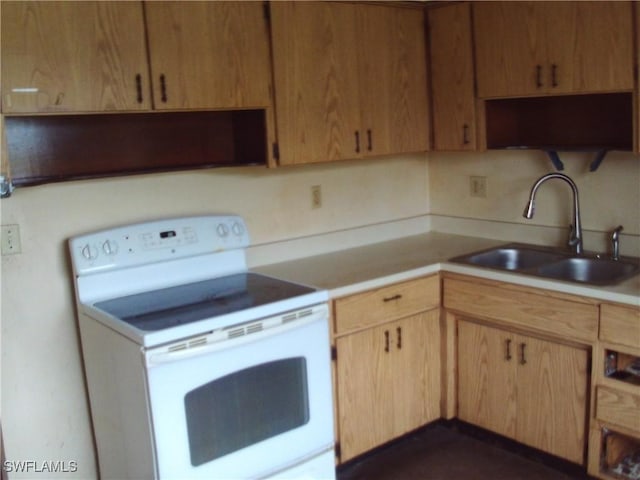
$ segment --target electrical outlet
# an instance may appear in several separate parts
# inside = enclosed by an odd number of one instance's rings
[[[319,185],[315,185],[311,187],[311,205],[313,209],[316,209],[321,208],[322,204],[322,195],[321,186]]]
[[[8,255],[21,253],[21,247],[19,225],[2,225],[0,230],[1,244],[1,255]]]
[[[487,177],[483,176],[470,176],[470,194],[472,197],[485,198],[487,197]]]

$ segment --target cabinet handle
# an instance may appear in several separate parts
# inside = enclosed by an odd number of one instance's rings
[[[506,339],[505,342],[506,352],[505,359],[506,361],[510,361],[512,359],[511,350],[511,344],[512,340],[510,339]]]
[[[167,101],[167,94],[166,83],[166,79],[164,74],[161,74],[160,77],[161,98],[161,102],[166,103]]]
[[[557,75],[557,71],[558,67],[556,64],[552,64],[551,71],[552,87],[556,87],[558,86]]]
[[[400,350],[402,347],[402,328],[398,326],[396,331],[397,333],[397,348]]]
[[[402,295],[401,294],[397,294],[390,297],[387,297],[383,298],[383,302],[388,302],[401,299],[402,297]]]
[[[469,136],[469,125],[465,123],[463,126],[463,145],[467,145],[470,143]]]
[[[370,153],[372,150],[372,133],[371,129],[367,129],[367,149]]]
[[[542,79],[542,66],[540,65],[536,65],[536,86],[537,88],[541,88],[543,86]]]
[[[387,354],[388,353],[390,348],[389,337],[389,331],[385,330],[384,334],[385,338],[385,345],[384,350]]]
[[[527,362],[525,356],[525,351],[526,345],[525,343],[521,343],[520,346],[520,362],[518,362],[522,365],[525,365]]]
[[[355,131],[355,151],[356,153],[360,153],[360,138],[359,131]]]
[[[142,84],[142,79],[140,74],[137,74],[135,78],[136,85],[137,101],[139,104],[143,103]]]

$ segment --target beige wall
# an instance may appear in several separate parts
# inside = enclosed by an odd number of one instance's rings
[[[76,182],[17,189],[12,197],[1,201],[2,224],[19,224],[22,241],[22,254],[2,257],[1,283],[2,359],[2,424],[8,458],[12,460],[72,460],[78,462],[78,472],[67,476],[78,478],[95,478],[95,466],[74,310],[73,295],[66,241],[70,236],[116,225],[164,217],[212,213],[237,213],[246,218],[254,245],[427,214],[428,210],[426,157],[419,156],[271,170],[261,168],[223,169]],[[312,185],[322,185],[323,207],[312,211],[310,189]]]
[[[480,154],[432,154],[429,161],[429,194],[432,214],[526,225],[539,225],[566,228],[572,221],[572,194],[568,185],[558,180],[551,180],[540,187],[536,196],[536,208],[534,218],[526,221],[522,215],[532,185],[537,178],[555,170],[545,153],[538,151],[492,151]],[[565,167],[564,173],[568,174],[578,186],[583,228],[592,232],[591,238],[606,238],[605,233],[622,224],[625,234],[623,242],[640,242],[640,158],[636,155],[619,152],[610,152],[596,172],[589,172],[589,166],[594,156],[590,153],[561,153],[560,155]],[[471,176],[487,176],[487,198],[471,198],[469,191],[469,178]],[[602,245],[593,243],[584,245],[586,249],[599,249]]]

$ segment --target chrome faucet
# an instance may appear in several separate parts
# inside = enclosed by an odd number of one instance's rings
[[[621,225],[616,227],[611,234],[612,250],[612,260],[619,260],[619,244],[620,232],[623,231],[623,226]]]
[[[529,200],[525,209],[523,216],[528,219],[532,218],[534,214],[534,202],[536,193],[541,184],[550,179],[556,178],[564,181],[570,185],[573,193],[573,215],[574,219],[571,228],[568,244],[573,250],[574,254],[581,255],[583,252],[583,240],[577,186],[571,178],[564,174],[558,173],[550,173],[539,178],[532,187]]]

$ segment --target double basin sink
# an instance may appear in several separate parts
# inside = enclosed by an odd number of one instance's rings
[[[451,262],[498,270],[531,275],[556,280],[575,282],[594,285],[614,285],[632,277],[640,272],[640,259],[629,257],[621,257],[617,260],[595,255],[576,255],[557,249],[514,243],[453,258],[449,260]]]

